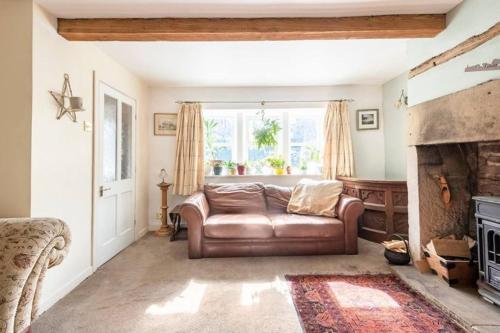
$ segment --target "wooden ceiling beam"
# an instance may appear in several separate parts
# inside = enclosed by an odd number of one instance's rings
[[[214,41],[309,40],[358,39],[420,38],[432,37],[446,28],[445,14],[429,14],[415,15],[396,15],[316,18],[140,18],[58,19],[58,33],[68,40],[75,41]]]

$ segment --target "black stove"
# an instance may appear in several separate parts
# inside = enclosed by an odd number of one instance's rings
[[[477,233],[479,265],[479,281],[478,279],[479,292],[484,299],[491,303],[500,305],[500,197],[489,197],[482,196],[473,198],[476,202]]]

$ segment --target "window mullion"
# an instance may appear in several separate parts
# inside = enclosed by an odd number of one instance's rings
[[[236,155],[237,162],[239,162],[243,163],[245,160],[244,149],[245,131],[243,117],[243,113],[242,111],[238,111],[236,117]]]
[[[289,137],[290,133],[289,128],[289,113],[290,112],[287,111],[283,112],[283,125],[282,146],[283,158],[288,166],[290,163],[290,142]]]

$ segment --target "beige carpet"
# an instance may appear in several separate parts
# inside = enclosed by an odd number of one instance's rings
[[[187,260],[187,245],[185,241],[170,242],[164,238],[158,238],[149,234],[128,248],[104,265],[74,290],[41,316],[33,325],[33,332],[215,332],[302,332],[298,318],[288,292],[288,287],[284,279],[284,274],[343,274],[389,272],[389,266],[385,263],[381,246],[359,239],[360,254],[355,256],[266,257]]]

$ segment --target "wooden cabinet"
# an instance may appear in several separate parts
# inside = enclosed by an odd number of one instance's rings
[[[388,237],[395,233],[408,235],[408,200],[407,185],[406,181],[376,180],[366,180],[354,178],[342,177],[337,178],[344,183],[344,193],[351,196],[359,198],[363,201],[365,208],[364,214],[360,217],[358,233],[360,237],[374,242],[381,242],[388,239]]]

